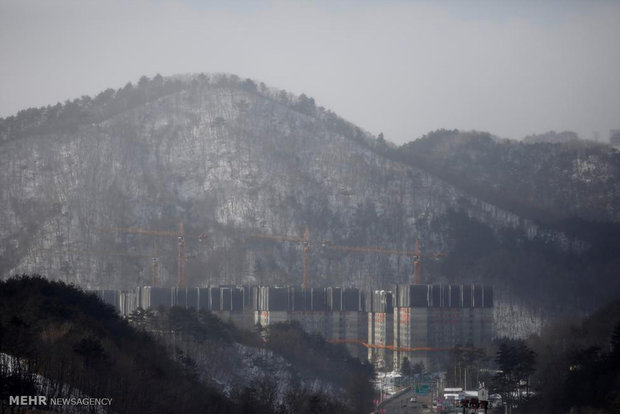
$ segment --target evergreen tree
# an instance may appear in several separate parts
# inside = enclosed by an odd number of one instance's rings
[[[402,375],[407,376],[411,376],[412,372],[412,368],[410,362],[407,357],[404,357],[403,361],[402,362],[400,371]]]

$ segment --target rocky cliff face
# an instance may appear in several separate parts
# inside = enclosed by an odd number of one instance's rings
[[[298,284],[301,280],[301,251],[300,244],[251,238],[255,233],[301,236],[307,225],[314,240],[346,245],[410,249],[419,237],[424,251],[452,253],[456,245],[444,217],[464,217],[482,225],[494,235],[510,230],[526,240],[542,240],[560,251],[580,252],[588,248],[587,242],[541,225],[446,182],[422,166],[386,157],[377,147],[373,137],[322,108],[317,108],[312,98],[293,96],[229,76],[201,76],[178,79],[142,79],[139,84],[54,107],[34,110],[0,121],[1,153],[0,269],[3,275],[35,272],[89,287],[127,288],[151,282],[151,256],[156,248],[160,262],[158,278],[163,286],[176,283],[176,237],[129,233],[110,229],[114,227],[176,231],[182,219],[186,234],[186,277],[188,286],[221,283]],[[334,252],[315,242],[311,248],[311,274],[315,285],[355,285],[376,288],[409,281],[412,265],[408,257]],[[423,263],[426,282],[489,282],[484,272],[460,271],[430,260]],[[207,235],[206,241],[198,242],[198,235]]]

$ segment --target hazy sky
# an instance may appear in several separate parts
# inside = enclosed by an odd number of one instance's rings
[[[620,1],[393,1],[278,1],[18,0],[0,0],[0,116],[9,116],[26,107],[47,105],[86,94],[93,95],[108,87],[118,88],[145,75],[203,72],[228,72],[262,81],[268,85],[311,96],[320,104],[375,134],[383,132],[388,140],[401,143],[438,128],[478,129],[512,139],[552,130],[573,130],[590,139],[596,130],[604,140],[612,128],[620,128]]]

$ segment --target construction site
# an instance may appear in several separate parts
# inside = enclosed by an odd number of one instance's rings
[[[225,286],[193,288],[138,287],[134,291],[100,290],[94,291],[103,301],[115,307],[121,315],[128,316],[138,308],[154,310],[176,306],[189,309],[210,311],[222,319],[247,329],[259,324],[264,327],[280,322],[297,321],[306,331],[323,335],[329,342],[345,344],[351,354],[361,359],[367,359],[380,369],[398,369],[406,356],[411,363],[421,363],[428,368],[446,356],[448,351],[458,345],[481,347],[487,346],[493,338],[493,291],[491,287],[479,285],[394,285],[391,290],[364,291],[357,288],[328,287],[318,288],[255,286]]]
[[[448,352],[456,346],[486,347],[493,339],[493,290],[491,286],[460,284],[422,284],[420,279],[420,258],[442,258],[443,253],[421,254],[419,240],[412,251],[388,249],[384,248],[335,245],[327,241],[310,239],[310,230],[306,228],[303,237],[296,237],[267,234],[252,234],[249,238],[297,243],[302,249],[303,270],[301,286],[266,286],[254,285],[232,286],[185,287],[184,266],[184,234],[182,221],[178,231],[163,231],[135,228],[108,228],[104,231],[174,237],[177,241],[178,262],[176,287],[158,287],[158,260],[154,249],[152,264],[152,284],[128,291],[110,290],[94,291],[103,301],[113,306],[122,316],[130,316],[136,309],[153,310],[174,307],[210,311],[222,319],[244,328],[250,328],[257,325],[264,327],[281,322],[296,321],[308,332],[320,334],[330,342],[344,344],[353,356],[370,361],[379,369],[398,369],[405,357],[413,364],[420,363],[429,368],[447,358]],[[310,249],[319,243],[321,247],[339,251],[407,256],[413,258],[413,271],[410,284],[393,285],[383,290],[366,290],[355,287],[312,287],[310,276]],[[202,241],[208,237],[202,233],[198,238]]]

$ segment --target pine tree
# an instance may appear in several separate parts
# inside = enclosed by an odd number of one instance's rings
[[[411,365],[407,357],[404,357],[403,362],[402,360],[400,371],[403,376],[409,376],[412,374],[412,370]]]

